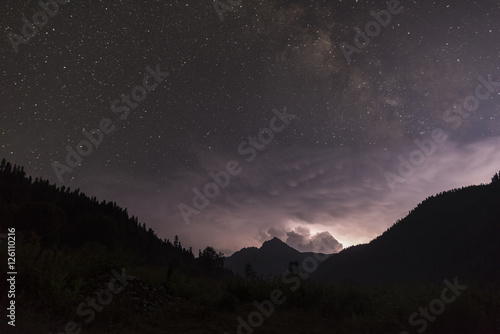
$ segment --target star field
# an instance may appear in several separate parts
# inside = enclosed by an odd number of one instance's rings
[[[0,14],[3,37],[0,47],[0,91],[4,99],[0,105],[0,156],[25,167],[27,174],[60,183],[53,167],[54,160],[65,164],[66,146],[74,148],[85,138],[81,131],[98,128],[102,118],[110,119],[115,128],[73,171],[63,174],[64,184],[124,205],[164,236],[175,234],[195,245],[206,244],[205,236],[228,252],[268,238],[270,227],[283,234],[301,225],[318,232],[328,231],[346,245],[367,241],[392,224],[403,213],[437,186],[417,187],[398,205],[386,185],[382,171],[397,167],[398,155],[413,151],[413,140],[430,136],[434,128],[443,128],[449,136],[449,149],[439,154],[463,159],[468,147],[478,148],[467,157],[481,157],[482,152],[489,152],[488,168],[498,170],[498,161],[488,148],[500,134],[498,115],[500,110],[499,89],[456,131],[443,120],[443,111],[463,103],[464,98],[473,93],[480,76],[500,79],[499,8],[498,1],[401,1],[402,12],[391,16],[390,23],[347,63],[340,45],[344,42],[354,46],[355,26],[364,30],[367,23],[376,19],[369,13],[388,9],[387,1],[339,1],[277,0],[253,2],[244,0],[220,18],[211,0],[194,2],[142,0],[69,2],[59,7],[34,36],[14,47],[7,34],[22,36],[23,16],[31,21],[35,13],[42,10],[36,1],[6,1]],[[182,222],[177,206],[192,201],[191,188],[205,184],[209,170],[221,170],[228,160],[244,161],[237,146],[269,125],[274,109],[286,108],[296,117],[253,162],[243,165],[243,173],[188,227]],[[111,108],[112,102],[142,84],[148,66],[154,69],[157,64],[170,74],[122,119]],[[439,186],[457,186],[491,176],[487,169],[465,181],[459,173]],[[340,205],[352,217],[341,222],[332,211],[340,200],[352,203]],[[441,176],[445,164],[437,160],[433,166],[428,160],[425,170]],[[363,186],[373,190],[363,203],[355,202]],[[347,168],[353,171],[342,176],[329,175]],[[233,241],[224,240],[228,230],[235,234]],[[278,194],[276,200],[264,200],[269,193]],[[360,216],[374,216],[372,224]],[[194,223],[204,227],[194,233]],[[265,183],[277,186],[266,190]],[[324,179],[328,174],[335,182]]]

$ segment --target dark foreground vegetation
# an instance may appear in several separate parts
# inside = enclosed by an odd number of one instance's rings
[[[452,284],[455,277],[442,277],[442,281],[427,284],[415,282],[363,283],[348,279],[331,282],[322,282],[307,276],[304,270],[290,265],[290,271],[273,278],[260,279],[256,276],[240,277],[224,268],[224,256],[209,246],[195,256],[190,248],[186,249],[175,236],[173,241],[161,239],[150,229],[112,202],[98,201],[75,190],[50,185],[47,181],[26,177],[22,168],[2,161],[0,168],[0,233],[6,233],[7,228],[16,228],[16,327],[7,326],[4,314],[0,327],[0,333],[264,333],[402,333],[500,333],[500,289],[497,280],[457,281],[467,287],[454,294],[444,280]],[[1,266],[2,309],[8,304],[6,283],[7,253],[2,239]],[[499,263],[488,264],[498,267]]]

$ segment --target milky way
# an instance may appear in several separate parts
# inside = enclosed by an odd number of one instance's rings
[[[202,1],[198,3],[173,1],[62,1],[48,1],[45,10],[35,1],[5,1],[0,14],[3,37],[0,47],[0,87],[4,101],[0,105],[0,156],[25,167],[27,173],[123,205],[160,235],[172,239],[175,234],[195,249],[210,245],[228,254],[244,246],[252,246],[276,236],[303,250],[324,246],[338,252],[339,243],[347,246],[371,240],[429,195],[455,187],[485,182],[500,169],[499,133],[500,89],[499,3],[495,1],[277,1]],[[411,154],[420,147],[415,143],[429,140],[438,128],[447,139],[435,144],[430,153]],[[480,93],[490,95],[464,117],[463,106],[480,86]],[[401,176],[401,157],[406,161],[420,157],[422,161]],[[216,182],[210,174],[228,172],[229,180]],[[285,110],[295,117],[286,123],[276,115]],[[232,175],[226,168],[231,160],[240,169]],[[400,178],[391,186],[386,177],[388,172]],[[212,191],[212,199],[203,192],[209,183]],[[190,207],[188,215],[178,206]]]

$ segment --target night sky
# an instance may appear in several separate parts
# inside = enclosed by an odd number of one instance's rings
[[[430,195],[453,188],[489,182],[492,175],[500,169],[500,4],[499,0],[453,1],[334,1],[276,0],[166,1],[144,0],[110,1],[74,1],[47,6],[45,15],[37,1],[4,0],[0,8],[0,25],[3,36],[0,45],[0,157],[24,166],[28,176],[46,178],[62,187],[80,188],[86,195],[117,202],[165,239],[178,235],[182,243],[196,251],[210,245],[227,254],[277,236],[299,250],[333,252],[347,246],[370,241]],[[218,175],[218,186],[210,175]]]

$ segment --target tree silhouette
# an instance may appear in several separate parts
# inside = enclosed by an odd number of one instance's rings
[[[500,173],[496,173],[492,178],[491,182],[494,184],[496,184],[500,182]]]
[[[213,247],[206,247],[204,251],[199,253],[199,260],[201,265],[203,269],[206,273],[212,273],[216,271],[224,269],[224,254],[220,252],[218,254]]]

